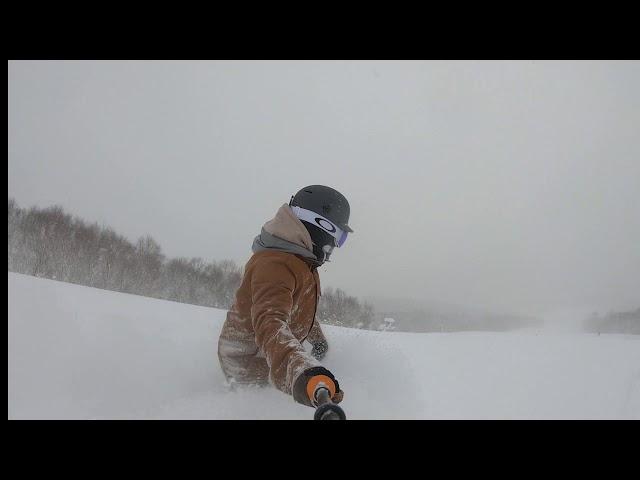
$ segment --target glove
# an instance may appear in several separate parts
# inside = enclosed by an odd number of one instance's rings
[[[339,403],[343,400],[344,392],[341,390],[340,390],[333,396],[332,401],[334,403]]]
[[[322,340],[312,343],[313,347],[311,351],[311,355],[318,360],[322,360],[326,354],[328,348],[328,344],[326,340]]]
[[[294,400],[305,405],[316,407],[315,392],[321,382],[329,390],[331,398],[334,403],[338,403],[342,401],[344,393],[340,388],[338,382],[330,371],[323,367],[313,367],[306,370],[296,379],[293,390],[293,394]]]

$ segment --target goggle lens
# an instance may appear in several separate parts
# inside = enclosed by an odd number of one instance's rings
[[[337,240],[337,246],[340,247],[345,244],[348,234],[348,232],[347,231],[343,231],[341,236]]]

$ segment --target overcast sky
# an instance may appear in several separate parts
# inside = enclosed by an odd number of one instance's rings
[[[112,227],[132,240],[148,232],[161,244],[166,255],[246,262],[254,235],[291,195],[308,184],[325,184],[340,190],[351,202],[353,235],[321,270],[323,285],[344,288],[350,295],[401,297],[522,312],[537,312],[557,308],[627,309],[640,307],[640,62],[498,61],[442,61],[414,62],[329,61],[191,62],[122,61],[20,62],[8,64],[8,191],[21,207],[60,205],[71,213]]]

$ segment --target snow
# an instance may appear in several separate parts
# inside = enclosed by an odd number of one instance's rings
[[[272,388],[245,387],[232,391],[225,384],[216,355],[218,334],[225,317],[225,311],[100,290],[17,274],[8,273],[9,322],[8,418],[18,419],[312,419],[314,410],[297,404],[290,397]],[[640,419],[640,335],[595,335],[564,331],[527,331],[512,333],[412,333],[388,331],[371,331],[323,326],[331,347],[322,363],[336,375],[346,394],[342,406],[351,419]]]

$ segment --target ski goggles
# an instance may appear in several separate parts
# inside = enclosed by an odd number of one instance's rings
[[[298,219],[303,220],[309,223],[316,225],[332,236],[335,239],[337,247],[341,247],[346,241],[348,234],[348,232],[341,229],[331,221],[315,212],[297,206],[293,206],[291,209]]]

